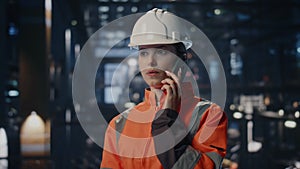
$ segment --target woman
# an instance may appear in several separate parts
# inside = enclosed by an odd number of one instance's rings
[[[188,70],[185,66],[185,62],[188,54],[187,50],[191,47],[192,43],[184,34],[184,29],[182,24],[178,18],[173,14],[160,9],[153,9],[141,17],[134,26],[129,46],[139,49],[138,64],[143,78],[149,86],[145,91],[145,98],[143,102],[112,119],[106,131],[101,168],[149,168],[153,169],[186,168],[196,168],[201,169],[220,168],[222,160],[226,153],[226,145],[227,117],[220,107],[215,104],[195,96],[193,86],[189,83],[183,81]]]

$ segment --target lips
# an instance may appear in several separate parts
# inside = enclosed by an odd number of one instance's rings
[[[148,76],[156,76],[160,74],[160,71],[159,70],[151,69],[152,70],[147,70],[146,73]]]

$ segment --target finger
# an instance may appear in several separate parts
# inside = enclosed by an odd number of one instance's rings
[[[172,86],[169,84],[164,84],[161,89],[163,90],[167,90],[166,91],[170,93],[168,94],[173,94],[174,92]]]
[[[175,81],[174,80],[170,78],[167,78],[161,81],[163,84],[170,84],[171,85],[172,84],[177,85]]]
[[[175,74],[168,71],[165,71],[167,75],[173,79],[176,83],[177,90],[176,90],[178,93],[179,96],[181,93],[181,88],[179,79]],[[180,67],[179,71],[182,71]],[[181,72],[180,73],[181,75]]]
[[[162,86],[161,89],[162,90],[167,92],[167,95],[173,94],[173,93],[172,89],[170,85],[166,85],[166,84]]]
[[[177,76],[173,73],[168,71],[165,71],[167,75],[168,76],[172,78],[177,84],[179,84],[179,80]]]
[[[172,90],[173,95],[177,96],[178,94],[177,84],[174,82],[175,81],[169,78],[166,79],[165,79],[161,82],[164,84],[166,84],[170,86]]]

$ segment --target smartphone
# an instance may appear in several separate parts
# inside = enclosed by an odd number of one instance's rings
[[[180,76],[180,82],[182,82],[186,73],[186,69],[187,71],[186,66],[187,66],[185,62],[183,60],[179,59],[177,59],[172,69],[172,71],[177,77]],[[178,74],[180,69],[181,69],[181,73],[180,75]]]

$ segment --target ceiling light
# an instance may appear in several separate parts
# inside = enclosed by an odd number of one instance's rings
[[[137,64],[137,60],[133,58],[130,58],[127,62],[129,66],[136,66]]]
[[[285,127],[290,128],[296,128],[297,124],[296,122],[291,120],[288,120],[284,122]]]
[[[279,116],[283,116],[284,115],[284,111],[285,110],[281,109],[278,111]]]
[[[229,108],[231,109],[229,110],[235,110],[236,106],[233,104],[231,104]]]
[[[102,20],[107,20],[109,16],[108,14],[102,14],[98,16],[100,17],[99,18]]]
[[[76,21],[78,20],[72,20],[71,23],[72,26],[76,26],[78,22]]]
[[[19,96],[19,91],[17,90],[9,90],[8,92],[8,96],[11,97],[15,97]]]
[[[230,44],[233,45],[239,44],[238,43],[238,39],[233,38],[233,39],[230,40]]]
[[[98,6],[98,11],[103,13],[104,12],[108,12],[109,11],[109,7],[107,6],[100,6],[99,8]]]
[[[118,6],[116,10],[118,11],[116,12],[123,12],[125,8],[122,6]]]
[[[137,13],[138,9],[136,6],[132,6],[134,7],[131,7],[131,12],[135,13],[136,11]]]
[[[300,117],[300,112],[298,111],[295,112],[295,117],[298,118]]]
[[[215,15],[220,15],[221,14],[221,10],[219,9],[215,9],[214,12]]]
[[[241,119],[243,116],[244,115],[240,112],[234,112],[233,115],[234,118],[237,119]]]

